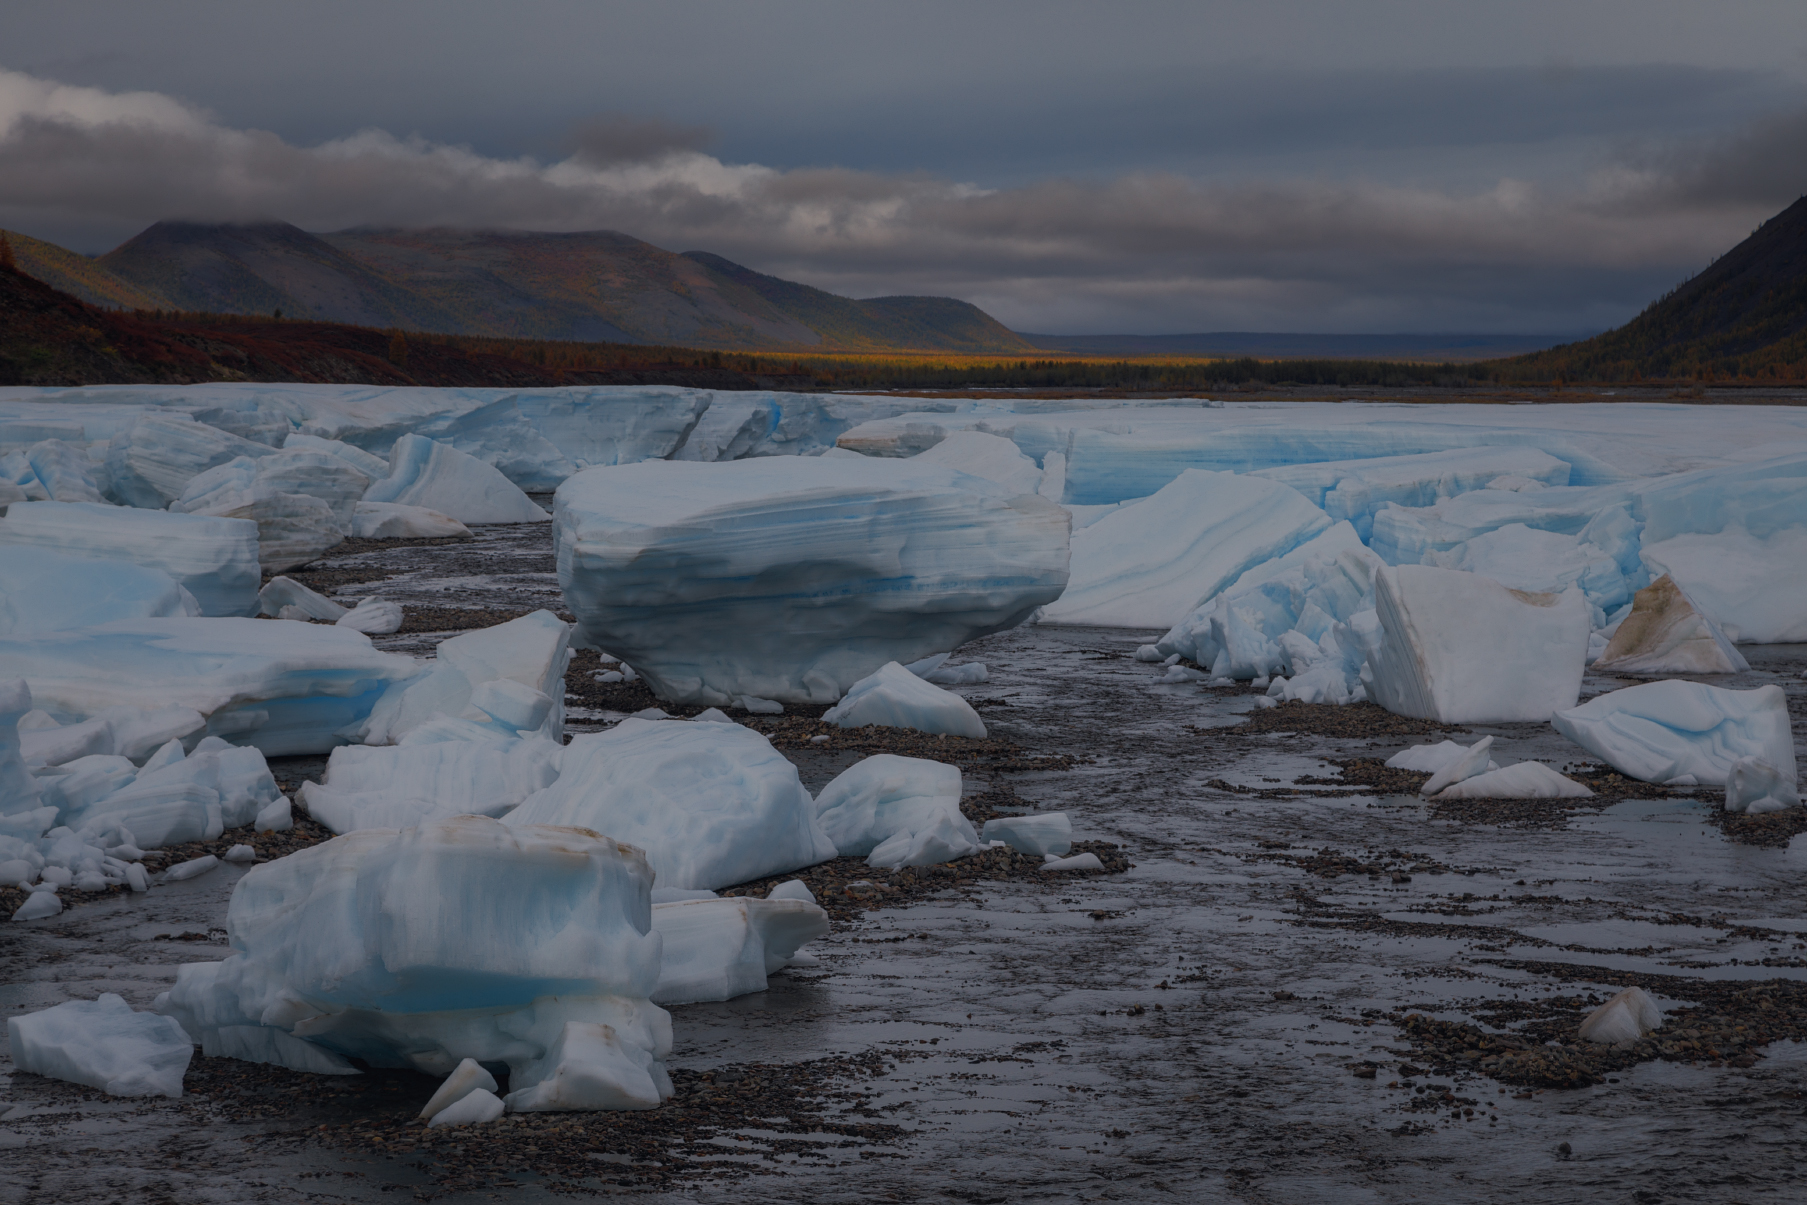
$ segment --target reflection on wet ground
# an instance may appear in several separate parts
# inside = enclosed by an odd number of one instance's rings
[[[1026,802],[1071,813],[1078,837],[1121,844],[1133,867],[1122,874],[1054,883],[978,880],[846,918],[764,994],[675,1009],[676,1067],[718,1124],[636,1121],[633,1139],[604,1119],[561,1130],[544,1121],[477,1140],[399,1149],[379,1134],[380,1106],[341,1119],[299,1087],[265,1093],[253,1111],[215,1075],[182,1102],[123,1101],[17,1074],[0,1097],[23,1107],[0,1122],[0,1200],[320,1201],[549,1199],[574,1186],[617,1192],[616,1179],[675,1200],[874,1201],[1734,1201],[1798,1199],[1807,1092],[1807,835],[1767,846],[1732,840],[1714,821],[1718,794],[1622,801],[1491,822],[1445,815],[1412,796],[1322,788],[1339,765],[1441,736],[1240,733],[1247,693],[1149,685],[1158,671],[1126,657],[1147,632],[1028,628],[977,641],[960,655],[989,664],[987,725],[1034,756],[1075,755],[1066,770],[968,773],[969,794],[1008,785]],[[237,868],[7,929],[0,950],[0,1004],[8,1015],[110,990],[144,1007],[186,960],[223,956],[218,933]],[[397,576],[341,586],[345,594],[513,613],[558,601],[544,528],[487,530],[473,543],[355,553]],[[1632,982],[1651,990],[1671,1021],[1636,1051],[1569,1050],[1575,1024],[1591,1007]],[[1502,758],[1580,763],[1586,756],[1543,725],[1474,725]],[[1752,672],[1726,684],[1782,683],[1801,726],[1807,648],[1754,649]],[[788,750],[814,790],[849,762],[847,753]],[[571,1150],[587,1147],[600,1179],[575,1181]],[[771,1085],[736,1114],[729,1100],[742,1082]],[[407,632],[384,642],[423,651],[436,636]],[[791,1100],[788,1123],[760,1113]],[[1623,684],[1590,676],[1588,694]]]

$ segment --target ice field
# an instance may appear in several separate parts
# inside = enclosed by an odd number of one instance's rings
[[[79,1085],[135,1191],[224,1192],[204,1167],[165,1177],[146,1154],[223,1061],[271,1074],[424,1085],[422,1133],[504,1133],[540,1114],[682,1116],[708,1067],[882,1052],[892,1070],[870,1086],[908,1160],[775,1155],[800,1200],[852,1199],[862,1170],[892,1191],[921,1192],[972,1149],[1005,1196],[1249,1192],[1253,1200],[1426,1190],[1444,1156],[1489,1176],[1501,1199],[1547,1199],[1550,1136],[1571,1125],[1600,1184],[1660,1186],[1646,1125],[1687,1126],[1698,1199],[1719,1199],[1703,1086],[1725,1076],[1781,1084],[1807,1031],[1801,969],[1799,752],[1807,638],[1807,410],[1777,405],[974,401],[649,389],[442,390],[242,385],[0,391],[0,877],[14,920],[4,958],[12,1096],[0,1095],[0,1150],[49,1143],[38,1192],[80,1199],[73,1134],[50,1120],[55,1080]],[[1585,1084],[1521,1091],[1496,1054],[1438,1051],[1425,1017],[1593,1067]],[[1724,984],[1765,985],[1763,1040],[1669,1050],[1758,1005]],[[259,1200],[289,1200],[283,1153],[261,1146]],[[415,1181],[392,1159],[344,1200]],[[1741,1173],[1771,1184],[1784,1165],[1764,1146]],[[152,944],[175,933],[218,931],[225,945]],[[1438,1079],[1456,1110],[1411,1105]],[[114,1114],[104,1095],[170,1102]],[[1520,990],[1547,1000],[1521,1015],[1500,1002]],[[366,1167],[344,1144],[310,1156]]]

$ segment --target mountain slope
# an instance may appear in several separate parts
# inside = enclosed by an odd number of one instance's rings
[[[752,291],[779,310],[812,329],[837,350],[882,350],[903,348],[978,353],[1031,353],[1037,347],[971,304],[946,297],[887,297],[864,300],[847,299],[810,286],[755,272],[709,252],[683,253],[718,277]]]
[[[157,309],[170,307],[170,302],[159,293],[121,278],[91,258],[16,232],[5,231],[19,270],[40,281],[91,304],[130,309]]]
[[[1503,373],[1546,378],[1631,380],[1639,377],[1772,376],[1798,380],[1807,375],[1807,197],[1800,198],[1697,276],[1653,304],[1625,326],[1587,340],[1499,363]]]

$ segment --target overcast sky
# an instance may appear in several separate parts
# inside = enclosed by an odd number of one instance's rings
[[[603,0],[291,0],[282,6],[188,0],[62,0],[7,13],[0,48],[0,225],[98,253],[160,218],[285,219],[315,232],[366,224],[621,230],[673,250],[699,249],[852,296],[926,292],[967,298],[1017,329],[1054,333],[1175,333],[1212,330],[1586,333],[1620,323],[1807,190],[1807,9],[1800,0],[1285,0],[1095,3]]]

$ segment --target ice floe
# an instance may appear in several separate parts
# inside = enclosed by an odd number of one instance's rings
[[[792,765],[760,734],[741,725],[680,723],[628,718],[607,732],[577,736],[564,748],[558,781],[531,795],[504,817],[506,825],[570,825],[603,833],[643,850],[661,886],[712,890],[818,863],[836,855],[835,847],[818,822],[814,804]]]
[[[713,463],[657,462],[588,470],[568,480],[557,492],[555,534],[560,582],[585,646],[605,649],[639,671],[665,701],[724,706],[743,695],[789,703],[834,703],[856,682],[890,661],[909,662],[1017,624],[1058,596],[1067,583],[1068,516],[1052,502],[938,465],[918,462],[820,458]]]
[[[925,830],[946,816],[967,843],[976,846],[980,839],[958,808],[963,789],[961,772],[955,766],[925,759],[880,754],[861,759],[825,786],[816,800],[818,823],[841,855],[866,855],[893,836]]]
[[[978,714],[965,699],[914,674],[896,662],[890,662],[851,686],[842,700],[823,714],[824,721],[847,729],[871,725],[906,728],[926,732],[984,739],[988,733]]]
[[[1649,782],[1726,786],[1739,759],[1755,758],[1774,768],[1788,784],[1798,782],[1793,736],[1783,688],[1772,683],[1753,690],[1730,690],[1680,679],[1640,684],[1601,695],[1575,708],[1558,712],[1550,718],[1557,730],[1629,777]]]
[[[397,440],[390,455],[390,475],[372,484],[364,497],[369,502],[390,503],[430,509],[464,524],[540,522],[552,517],[530,500],[523,491],[496,468],[449,445],[411,432]]]
[[[45,1010],[7,1018],[7,1028],[14,1069],[94,1087],[116,1097],[154,1096],[179,1097],[183,1094],[183,1077],[195,1050],[183,1027],[167,1016],[135,1011],[117,994],[105,993],[93,1001],[68,1001]]]

